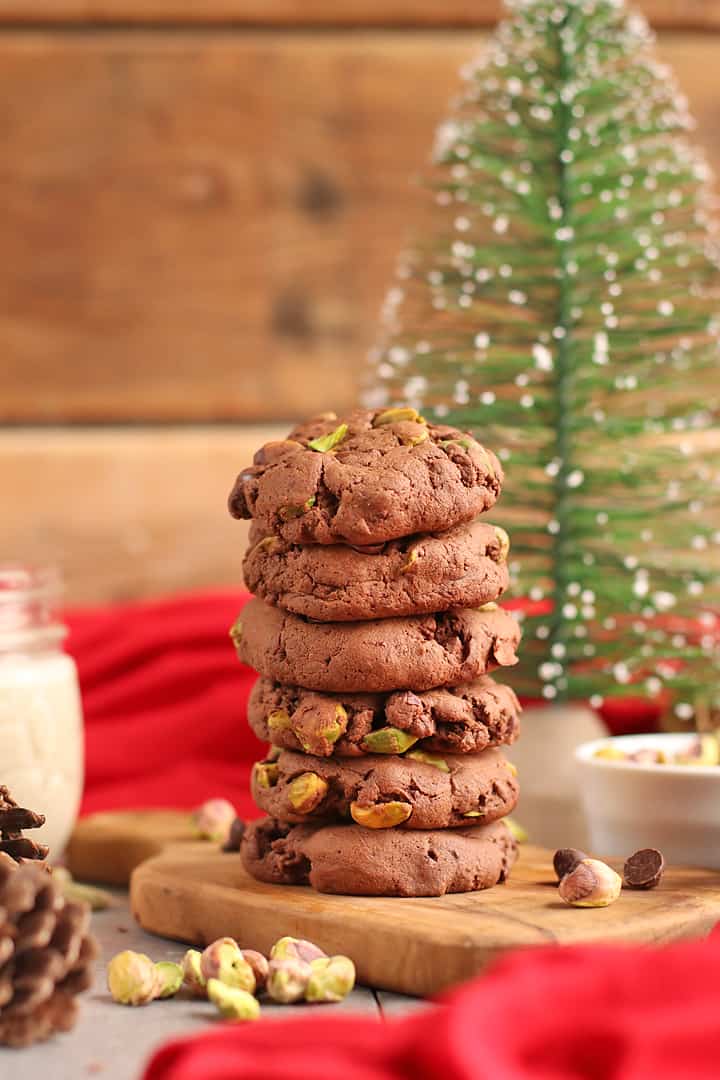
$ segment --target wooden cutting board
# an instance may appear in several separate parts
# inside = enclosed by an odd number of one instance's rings
[[[75,826],[65,854],[65,861],[74,878],[79,881],[126,886],[135,867],[175,843],[198,840],[190,813],[173,810],[140,810],[136,811],[118,811],[99,813],[82,818]]]
[[[264,885],[247,876],[236,854],[224,854],[204,843],[176,844],[138,867],[131,876],[132,912],[145,930],[202,946],[223,935],[234,936],[242,946],[266,952],[279,937],[287,934],[312,940],[330,953],[347,953],[356,963],[359,981],[377,988],[421,996],[433,994],[478,972],[499,954],[517,947],[551,943],[630,942],[658,943],[706,935],[720,919],[720,872],[672,868],[667,871],[660,888],[646,892],[624,890],[616,904],[604,909],[573,909],[559,901],[550,851],[525,845],[508,884],[483,892],[417,899],[336,896],[320,894],[307,887]]]

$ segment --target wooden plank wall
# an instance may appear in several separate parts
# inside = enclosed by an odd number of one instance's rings
[[[435,127],[456,84],[456,73],[499,12],[495,0],[209,0],[0,0],[0,108],[3,259],[0,266],[0,486],[3,502],[0,558],[61,561],[73,601],[117,598],[237,580],[244,531],[224,515],[224,494],[255,444],[296,415],[351,403],[398,247],[420,213],[420,195],[410,180],[426,160]],[[716,167],[720,161],[720,0],[646,0],[644,7],[659,29],[659,53],[673,66],[698,121],[698,136]]]

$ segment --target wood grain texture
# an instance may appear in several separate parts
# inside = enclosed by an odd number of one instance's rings
[[[236,25],[301,26],[313,25],[352,26],[483,26],[493,24],[503,11],[502,0],[341,0],[237,0],[124,0],[0,0],[0,18],[31,23],[39,21],[127,21],[140,23],[171,22],[204,24],[225,23]],[[638,6],[656,26],[689,29],[720,28],[720,6],[717,0],[639,0]]]
[[[445,36],[428,84],[428,40],[418,35],[399,42],[393,36],[223,35],[114,33],[97,35],[0,35],[0,96],[4,109],[5,163],[0,179],[6,222],[0,285],[7,299],[0,320],[4,370],[0,416],[7,420],[189,419],[260,419],[315,411],[349,402],[408,215],[408,173],[426,157],[433,125],[454,81],[454,70],[469,49],[463,37]],[[418,102],[407,88],[423,88]]]
[[[265,420],[346,405],[353,399],[366,352],[375,334],[378,309],[403,238],[422,222],[424,200],[410,179],[428,157],[434,127],[457,83],[457,69],[479,43],[462,32],[199,33],[150,31],[0,33],[0,99],[3,103],[4,164],[0,174],[3,214],[0,421]],[[720,165],[720,78],[714,37],[672,34],[661,39],[660,54],[673,65],[699,122],[697,134],[715,165]]]
[[[289,426],[278,428],[252,428],[36,430],[0,431],[0,490],[3,494],[3,526],[0,535],[0,562],[59,563],[65,574],[68,602],[115,600],[241,582],[241,558],[247,541],[247,523],[232,520],[225,508],[227,495],[238,471],[251,461],[254,450],[266,440],[285,434]]]
[[[485,892],[419,899],[332,896],[317,893],[307,887],[275,886],[256,882],[244,872],[238,856],[208,850],[204,843],[176,846],[136,868],[131,879],[131,908],[143,929],[202,946],[225,934],[236,937],[243,946],[266,951],[276,939],[279,925],[285,933],[314,941],[329,953],[345,953],[355,961],[360,982],[380,988],[421,996],[431,995],[475,974],[503,952],[516,947],[558,943],[629,941],[655,943],[707,935],[720,917],[720,874],[711,871],[668,869],[661,887],[650,892],[624,891],[619,901],[605,909],[571,909],[557,898],[550,851],[526,846],[508,883]]]
[[[190,813],[172,810],[149,810],[103,812],[90,815],[82,819],[76,824],[64,855],[65,863],[75,879],[119,886],[127,886],[132,872],[137,866],[174,844],[198,840]]]

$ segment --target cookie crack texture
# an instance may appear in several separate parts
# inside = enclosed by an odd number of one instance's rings
[[[498,461],[473,439],[451,428],[402,422],[373,425],[378,413],[358,411],[344,419],[349,431],[341,443],[327,452],[317,452],[308,442],[327,436],[327,421],[312,421],[295,429],[287,440],[268,444],[257,453],[253,466],[240,472],[229,498],[230,513],[237,517],[254,517],[270,530],[291,542],[374,544],[415,533],[441,530],[471,519],[493,505],[500,491],[502,472]]]
[[[369,758],[330,758],[282,750],[274,765],[277,773],[272,784],[262,784],[253,774],[253,795],[258,805],[272,817],[288,822],[303,822],[315,819],[345,819],[350,813],[357,823],[371,828],[404,827],[427,829],[464,826],[468,824],[466,815],[482,813],[483,820],[492,821],[512,811],[517,798],[517,786],[507,772],[507,764],[499,751],[491,750],[482,755],[430,757],[426,760],[386,755]]]
[[[454,830],[369,829],[350,824],[292,826],[286,834],[285,843],[289,856],[291,851],[297,862],[289,858],[287,868],[271,857],[262,857],[256,834],[273,825],[266,822],[252,822],[247,828],[241,851],[242,861],[255,878],[274,883],[298,884],[297,875],[304,872],[313,887],[323,892],[362,895],[432,896],[492,886],[505,878],[516,854],[516,846],[502,822]]]
[[[268,678],[313,690],[340,693],[387,692],[411,686],[418,692],[470,682],[498,664],[508,665],[516,662],[515,648],[520,636],[519,625],[511,614],[500,609],[489,611],[456,610],[440,616],[413,616],[336,624],[312,622],[253,599],[244,607],[241,636],[234,636],[239,658]]]

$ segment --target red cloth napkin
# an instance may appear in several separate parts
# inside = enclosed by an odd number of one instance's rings
[[[680,1080],[720,1076],[720,943],[719,939],[658,950],[607,948],[535,949],[506,958],[491,974],[456,991],[428,1013],[384,1024],[367,1017],[351,1017],[320,1006],[308,1019],[222,1026],[196,1038],[176,1041],[160,1050],[148,1067],[144,1080],[282,1080],[311,1077],[315,1080],[582,1080]],[[68,611],[68,647],[78,664],[86,719],[87,775],[83,811],[135,806],[191,807],[216,794],[231,798],[244,818],[258,815],[248,794],[249,766],[265,749],[246,728],[246,704],[256,675],[237,661],[227,631],[248,597],[239,590],[128,604],[103,610]],[[610,706],[604,716],[614,730],[655,727],[658,714],[629,703]],[[578,912],[578,918],[593,918],[594,912]]]
[[[453,992],[432,1009],[384,1024],[375,1018],[335,1015],[325,1006],[306,1019],[223,1026],[208,1033],[167,1043],[151,1060],[142,1080],[287,1080],[291,1078],[341,1080],[716,1080],[720,1074],[720,936],[707,941],[679,944],[660,949],[612,947],[537,948],[516,953],[500,962],[490,973]]]
[[[246,702],[256,675],[237,660],[227,632],[249,596],[239,591],[221,591],[66,612],[69,628],[68,649],[78,664],[86,722],[86,788],[81,812],[128,807],[171,806],[189,808],[219,794],[232,800],[244,818],[259,816],[249,796],[249,769],[265,748],[246,727]],[[655,729],[658,709],[642,702],[607,702],[602,715],[613,732]]]
[[[86,786],[81,812],[130,807],[194,807],[206,799],[220,794],[232,800],[243,817],[259,816],[249,796],[249,767],[265,750],[246,725],[247,698],[257,675],[238,661],[227,632],[248,597],[243,591],[191,595],[110,607],[65,612],[70,632],[66,646],[77,662],[85,712],[86,748]]]

